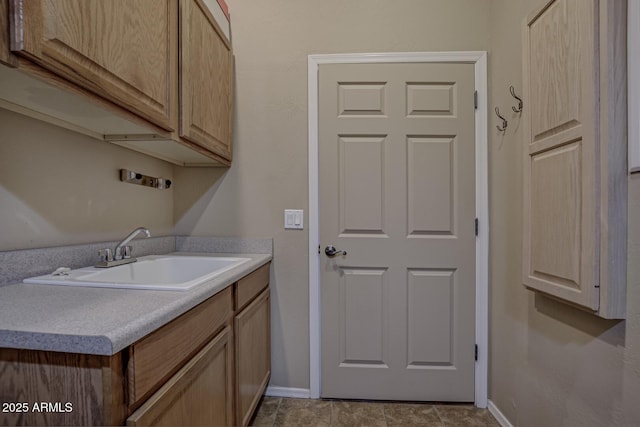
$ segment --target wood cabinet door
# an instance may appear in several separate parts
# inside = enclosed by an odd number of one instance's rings
[[[206,6],[201,0],[186,0],[181,2],[180,25],[180,71],[181,75],[180,94],[180,136],[230,161],[232,153],[232,56],[231,47]]]
[[[249,305],[235,317],[236,349],[236,421],[238,425],[247,426],[256,407],[269,381],[270,375],[270,291],[268,287]]]
[[[524,222],[523,279],[526,286],[546,293],[594,311],[599,308],[599,292],[598,245],[599,233],[597,200],[598,112],[598,2],[594,0],[553,0],[527,17],[524,29],[524,81],[525,99],[529,99],[529,108],[525,108],[524,188]]]
[[[233,426],[233,354],[231,340],[231,330],[229,325],[208,344],[143,405],[127,419],[127,426]]]
[[[170,89],[176,77],[171,66],[172,58],[177,56],[174,45],[177,5],[174,0],[11,0],[11,49],[16,53],[26,57],[52,72],[125,108],[166,130],[174,130],[170,118]]]

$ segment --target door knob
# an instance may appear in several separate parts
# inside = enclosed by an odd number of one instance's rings
[[[343,250],[337,250],[333,245],[329,245],[325,247],[325,254],[329,257],[333,257],[340,254],[345,255],[347,255],[347,252]]]

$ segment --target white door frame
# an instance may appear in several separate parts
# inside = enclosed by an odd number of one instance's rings
[[[319,65],[334,63],[429,63],[437,62],[460,63],[473,63],[475,67],[475,85],[478,95],[478,107],[475,112],[476,164],[476,216],[479,222],[479,234],[476,240],[476,342],[478,346],[478,357],[475,368],[475,405],[482,408],[487,407],[488,391],[488,264],[489,242],[488,199],[488,164],[487,139],[488,135],[487,96],[487,53],[483,51],[465,52],[368,53],[364,54],[321,54],[308,56],[308,122],[309,242],[309,290],[310,384],[309,397],[320,398],[321,370],[321,340],[319,222],[319,180],[318,157],[318,77]]]

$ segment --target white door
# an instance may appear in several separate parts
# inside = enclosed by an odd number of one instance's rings
[[[322,64],[319,69],[319,183],[321,263],[321,393],[322,397],[438,401],[474,401],[475,293],[475,182],[474,65],[462,63],[383,63],[379,64]],[[325,255],[325,250],[332,245],[341,253]]]

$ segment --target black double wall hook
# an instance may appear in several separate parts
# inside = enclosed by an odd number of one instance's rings
[[[516,95],[515,90],[513,85],[511,85],[510,88],[510,92],[513,97],[518,101],[518,103],[517,107],[513,106],[512,105],[512,110],[517,113],[518,113],[522,112],[523,108],[523,101],[520,97]]]
[[[495,112],[498,117],[502,120],[502,127],[501,127],[498,125],[496,126],[499,131],[501,132],[505,132],[507,128],[508,123],[506,119],[501,115],[498,107],[496,105],[495,110]]]

